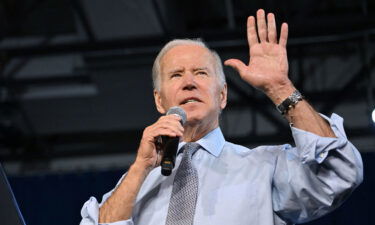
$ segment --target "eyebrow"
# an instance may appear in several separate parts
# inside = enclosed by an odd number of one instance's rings
[[[193,71],[195,72],[196,71],[203,70],[208,71],[208,68],[206,67],[197,67],[199,68],[194,68]]]
[[[171,74],[184,72],[186,70],[183,68],[179,68],[177,69],[172,70],[168,72],[167,73],[167,74]],[[194,72],[202,70],[206,71],[210,71],[209,70],[207,67],[196,67],[198,68],[194,68],[193,71]]]
[[[182,72],[185,70],[182,68],[177,68],[179,69],[175,69],[168,72],[167,74],[172,74]]]

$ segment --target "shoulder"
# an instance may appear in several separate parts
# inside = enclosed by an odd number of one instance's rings
[[[290,144],[274,145],[264,145],[252,148],[229,142],[225,142],[223,149],[224,152],[229,152],[235,154],[239,156],[247,157],[248,156],[255,156],[259,157],[263,156],[268,157],[275,156],[282,153],[292,149],[292,146]]]
[[[251,151],[251,149],[247,147],[237,144],[236,144],[229,142],[226,141],[224,145],[223,150],[227,150],[228,152],[228,150],[233,151],[236,153],[242,154],[240,153],[245,153],[245,154]]]

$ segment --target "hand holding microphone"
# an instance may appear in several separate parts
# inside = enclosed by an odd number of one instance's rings
[[[183,136],[184,129],[182,125],[183,125],[186,120],[186,114],[182,108],[178,107],[171,107],[165,116],[161,116],[155,123],[145,128],[142,137],[138,151],[136,159],[136,164],[150,171],[157,166],[162,165],[162,175],[169,175],[174,166],[175,158],[177,153],[177,149],[179,141],[179,138]]]

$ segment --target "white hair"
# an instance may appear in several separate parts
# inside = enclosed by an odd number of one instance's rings
[[[218,76],[219,80],[219,84],[220,84],[222,88],[226,82],[221,60],[220,56],[218,55],[216,51],[209,49],[203,41],[199,39],[174,39],[166,44],[161,50],[157,56],[155,60],[153,65],[152,72],[153,86],[155,90],[160,91],[161,75],[160,77],[161,73],[160,68],[161,60],[166,53],[174,47],[178,46],[189,45],[195,45],[200,46],[205,48],[210,52],[213,57],[214,61],[214,67],[216,76]]]

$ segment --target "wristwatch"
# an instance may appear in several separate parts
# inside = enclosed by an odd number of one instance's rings
[[[290,109],[296,105],[299,101],[303,100],[303,97],[301,93],[297,90],[296,90],[280,104],[276,106],[277,110],[283,115],[287,113],[289,109]]]

